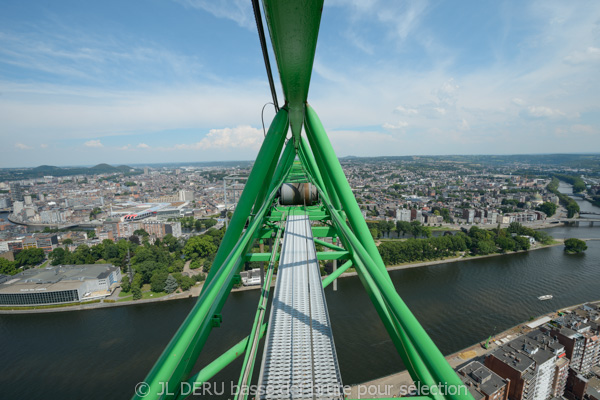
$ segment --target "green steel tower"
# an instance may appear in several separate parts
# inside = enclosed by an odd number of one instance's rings
[[[396,291],[319,117],[307,100],[324,0],[263,0],[263,8],[286,102],[272,121],[197,302],[146,378],[148,386],[134,395],[134,399],[178,399],[187,397],[182,388],[199,387],[238,357],[244,357],[237,388],[249,388],[259,355],[258,344],[266,336],[260,368],[258,387],[269,386],[270,391],[254,393],[242,389],[234,395],[236,399],[345,398],[344,392],[338,391],[341,381],[323,290],[350,267],[355,269],[394,345],[415,383],[429,390],[418,397],[435,399],[472,400],[472,396]],[[219,357],[198,371],[192,370],[212,330],[219,327],[222,320],[221,310],[246,261],[261,261],[268,264],[254,321],[249,335]],[[318,272],[318,260],[339,260],[341,266],[322,281]],[[296,191],[297,199],[286,205],[279,194],[283,184]],[[250,252],[256,243],[265,240],[271,243],[270,252]],[[327,247],[329,251],[317,252],[314,243]],[[270,298],[272,303],[268,322],[266,309]],[[277,283],[273,294],[270,286],[275,278]],[[317,192],[319,198],[309,194],[309,189]],[[293,135],[286,139],[289,129]]]

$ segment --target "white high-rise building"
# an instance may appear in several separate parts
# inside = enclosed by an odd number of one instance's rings
[[[403,221],[410,222],[411,215],[411,211],[407,209],[397,209],[396,212],[396,220],[399,221]]]
[[[179,190],[179,201],[193,201],[195,198],[194,192],[181,190],[180,192]]]
[[[24,207],[24,203],[21,201],[15,201],[13,204],[13,213],[16,214],[20,213],[23,209]]]

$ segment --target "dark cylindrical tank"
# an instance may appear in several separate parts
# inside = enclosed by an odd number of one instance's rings
[[[315,205],[318,201],[318,192],[316,187],[310,183],[303,182],[305,183],[283,183],[280,189],[280,205]]]

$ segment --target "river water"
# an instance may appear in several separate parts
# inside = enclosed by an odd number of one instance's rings
[[[0,338],[2,345],[0,369],[0,398],[89,399],[125,399],[131,396],[136,383],[142,381],[195,302],[195,298],[96,310],[22,315],[0,315]],[[600,299],[600,241],[589,241],[587,253],[579,255],[565,255],[561,246],[525,253],[403,270],[392,271],[390,275],[399,293],[444,354],[452,353],[535,316],[569,305]],[[404,368],[367,295],[356,277],[339,279],[337,293],[327,287],[326,294],[344,384],[354,384],[397,372]],[[258,291],[231,293],[223,311],[223,324],[214,330],[198,363],[197,368],[212,360],[249,333],[258,299]],[[546,231],[556,238],[600,238],[600,227],[557,227]],[[239,359],[216,377],[228,387],[231,381],[237,382],[241,362]],[[551,294],[555,297],[549,301],[538,301],[537,296]],[[600,209],[588,203],[595,213]]]

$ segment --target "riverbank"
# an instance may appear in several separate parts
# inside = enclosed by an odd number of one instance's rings
[[[400,270],[430,266],[442,264],[481,259],[508,255],[525,253],[537,250],[549,248],[565,244],[564,243],[564,239],[554,239],[555,243],[548,245],[533,247],[526,251],[515,251],[504,253],[498,253],[476,256],[463,256],[447,258],[416,263],[408,263],[385,267],[389,271]],[[358,272],[346,272],[340,276],[340,278],[352,276],[356,276]]]
[[[175,293],[157,298],[126,301],[114,301],[111,296],[106,300],[91,304],[79,304],[71,306],[62,305],[50,306],[34,306],[22,307],[0,306],[0,314],[43,313],[69,311],[75,311],[143,304],[162,301],[173,300],[195,297],[199,296],[202,290],[203,283],[194,286],[185,292]],[[452,263],[501,256],[506,256],[519,253],[523,253],[557,246],[565,244],[563,239],[554,239],[555,243],[543,246],[537,246],[526,251],[499,253],[477,256],[462,256],[416,263],[412,263],[390,266],[386,268],[389,271],[424,267],[448,263]],[[257,285],[253,286],[242,286],[231,290],[235,292],[254,290],[260,290],[262,286]],[[342,273],[338,279],[355,276],[359,275],[354,271]],[[271,287],[274,287],[276,280],[275,274]],[[324,280],[327,276],[322,277]]]
[[[483,364],[486,356],[505,343],[531,331],[538,328],[533,328],[529,325],[536,325],[536,322],[546,317],[553,319],[557,317],[559,312],[563,312],[574,309],[584,304],[595,304],[600,303],[600,300],[570,306],[545,314],[539,316],[530,321],[523,322],[493,336],[487,349],[484,347],[485,341],[480,342],[444,357],[453,369],[461,368],[473,361],[478,361]],[[394,397],[402,391],[405,391],[414,384],[407,370],[373,380],[351,386],[351,392],[349,397],[354,399],[379,398],[383,394],[389,397]]]

